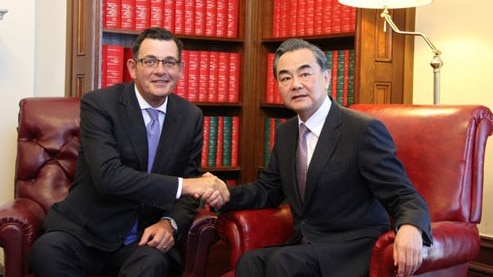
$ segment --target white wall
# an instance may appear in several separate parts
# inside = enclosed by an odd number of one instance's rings
[[[464,1],[460,0],[434,0],[432,4],[417,8],[416,25],[416,31],[424,33],[442,53],[443,65],[441,69],[441,104],[483,104],[493,110],[493,76],[491,68],[493,64],[493,38],[491,34],[493,23],[493,1],[487,0]],[[415,43],[414,76],[414,83],[413,102],[417,104],[433,104],[433,73],[430,64],[433,54],[422,38],[416,38]],[[485,166],[485,184],[482,222],[480,226],[480,231],[483,236],[493,237],[493,137],[490,137],[487,146]]]
[[[58,0],[0,0],[0,8],[7,8],[8,12],[0,22],[0,138],[0,204],[13,198],[13,186],[16,148],[16,134],[18,103],[21,98],[33,96],[63,96],[65,84],[66,13],[67,2]],[[3,263],[3,252],[0,251],[0,263]]]
[[[0,151],[0,204],[13,198],[13,177],[16,150],[15,146],[18,104],[21,98],[31,96],[64,96],[66,29],[66,1],[52,0],[0,0],[0,8],[7,8],[9,11],[0,22]],[[493,38],[490,33],[493,25],[493,1],[486,0],[463,1],[459,0],[435,0],[432,4],[417,8],[416,30],[425,33],[443,53],[442,58],[444,62],[441,75],[441,104],[483,104],[493,109],[493,76],[489,67],[493,64]],[[414,85],[414,104],[433,103],[432,91],[433,85],[432,72],[429,63],[433,54],[422,39],[416,37]],[[493,236],[493,201],[488,201],[493,195],[493,138],[491,138],[487,148],[483,219],[479,229],[483,235]]]
[[[24,97],[35,96],[63,96],[65,87],[66,9],[66,1],[52,0],[0,0],[0,8],[7,8],[8,12],[0,22],[0,82],[1,86],[0,101],[1,110],[0,125],[0,152],[3,156],[0,160],[0,204],[13,197],[13,176],[16,151],[15,147],[18,105],[19,100]]]

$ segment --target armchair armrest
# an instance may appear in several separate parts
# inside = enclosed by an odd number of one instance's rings
[[[187,235],[182,242],[182,253],[184,253],[184,266],[182,274],[183,277],[205,276],[208,259],[209,250],[212,245],[219,240],[215,226],[217,216],[213,213],[204,209],[199,209]]]
[[[470,262],[479,254],[480,246],[480,240],[476,224],[463,222],[441,221],[443,222],[432,222],[432,232],[434,241],[432,246],[426,249],[423,258],[423,263],[415,274],[422,274],[427,272],[439,270]],[[375,244],[372,254],[370,265],[370,276],[395,276],[393,262],[393,246],[395,235],[393,231],[389,231],[380,237]]]
[[[292,236],[292,218],[290,209],[288,205],[282,205],[278,208],[271,208],[255,210],[246,210],[226,212],[219,215],[216,225],[217,230],[220,238],[230,246],[230,268],[234,269],[241,254],[250,250],[266,246],[285,243]]]
[[[21,267],[23,273],[27,273],[28,268],[27,261],[27,255],[34,241],[40,234],[43,220],[46,214],[44,210],[38,203],[26,198],[19,198],[0,206],[0,246],[4,251],[5,276],[15,276]]]

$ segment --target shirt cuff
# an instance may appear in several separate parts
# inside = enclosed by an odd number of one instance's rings
[[[181,197],[182,191],[183,182],[183,178],[179,177],[178,178],[178,185],[177,192],[175,198],[178,199]]]

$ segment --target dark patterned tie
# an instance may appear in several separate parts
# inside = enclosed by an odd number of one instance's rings
[[[305,187],[306,183],[306,176],[308,163],[307,156],[307,145],[306,136],[310,131],[303,122],[299,127],[299,134],[297,152],[297,159],[296,168],[297,180],[299,191],[302,201],[304,200]]]

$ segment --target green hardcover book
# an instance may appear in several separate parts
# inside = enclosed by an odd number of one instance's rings
[[[349,71],[348,90],[348,106],[353,104],[354,102],[354,79],[355,57],[355,53],[354,49],[351,49],[349,52]]]
[[[231,166],[231,154],[232,126],[232,117],[230,116],[224,116],[223,137],[223,149],[222,153],[223,157],[223,166]]]
[[[327,67],[330,71],[330,74],[332,74],[333,66],[332,62],[333,58],[332,55],[332,51],[330,50],[325,52],[327,60]],[[327,94],[330,96],[331,95],[331,91],[332,87],[330,83],[329,82],[329,86],[327,90]]]
[[[338,54],[337,75],[337,83],[336,100],[339,104],[343,105],[344,103],[344,50],[337,50]]]
[[[209,133],[209,147],[208,158],[207,163],[208,167],[215,167],[216,165],[216,158],[217,144],[217,140],[218,116],[210,116]]]

